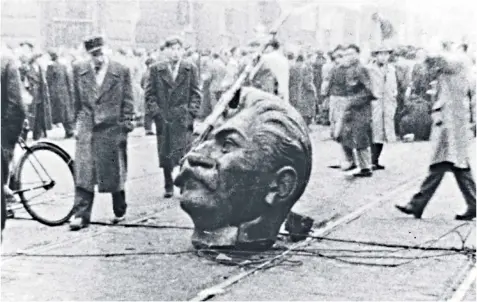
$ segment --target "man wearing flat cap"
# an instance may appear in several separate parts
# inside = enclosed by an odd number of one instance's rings
[[[385,168],[379,161],[385,143],[392,143],[397,141],[394,121],[397,105],[398,85],[396,75],[396,69],[389,61],[393,49],[383,46],[374,51],[376,58],[376,62],[369,67],[369,71],[371,78],[371,83],[374,91],[374,95],[377,99],[371,102],[372,112],[372,170],[382,170]]]
[[[183,59],[183,41],[177,37],[169,37],[164,44],[167,59],[151,65],[145,92],[147,112],[154,117],[160,166],[163,170],[165,185],[165,198],[172,198],[174,189],[172,175],[173,168],[179,165],[179,161],[188,151],[192,143],[193,123],[199,112],[202,98],[199,83],[198,68],[191,62]]]
[[[124,188],[127,175],[127,145],[128,133],[133,130],[132,122],[134,111],[132,86],[130,73],[127,67],[108,58],[103,52],[104,41],[102,37],[93,37],[84,41],[85,48],[89,55],[89,59],[77,63],[73,66],[74,100],[77,125],[77,133],[75,167],[75,215],[70,224],[72,231],[88,226],[90,220],[95,188],[97,184],[99,192],[107,192],[112,194],[114,218],[112,223],[116,223],[124,219],[127,207],[126,198]]]

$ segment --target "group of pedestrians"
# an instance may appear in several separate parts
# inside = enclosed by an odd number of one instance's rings
[[[23,56],[20,66],[16,66],[14,56],[2,56],[2,90],[2,151],[2,173],[2,177],[9,174],[7,168],[25,116],[29,117],[35,140],[47,135],[53,124],[63,123],[66,138],[76,135],[75,182],[75,214],[69,225],[73,231],[89,226],[96,185],[99,192],[111,192],[115,224],[125,219],[128,205],[125,187],[128,169],[127,139],[139,116],[143,119],[146,135],[156,135],[159,163],[164,175],[164,198],[170,198],[174,195],[173,172],[191,145],[195,122],[204,119],[214,108],[224,92],[232,85],[259,49],[260,43],[254,40],[243,48],[235,47],[227,51],[213,52],[187,51],[181,37],[170,37],[155,51],[141,57],[142,66],[127,63],[127,52],[115,56],[108,54],[103,37],[97,36],[84,41],[85,56],[72,60],[65,66],[54,52],[49,53],[51,60],[44,74],[30,43],[22,44]],[[374,171],[386,169],[379,159],[385,143],[396,141],[412,130],[420,139],[427,139],[431,127],[439,140],[430,173],[419,192],[407,206],[397,206],[401,211],[419,217],[442,178],[442,172],[449,170],[454,172],[468,205],[468,211],[456,218],[467,219],[475,218],[475,184],[471,175],[465,141],[469,119],[457,118],[456,113],[468,114],[475,97],[469,70],[472,63],[464,60],[450,61],[444,57],[426,56],[419,48],[411,58],[408,51],[383,47],[372,52],[372,60],[364,65],[361,61],[361,49],[356,45],[338,46],[325,58],[322,52],[286,52],[278,41],[272,39],[261,58],[263,65],[244,83],[276,95],[290,102],[301,114],[308,126],[314,122],[329,124],[331,137],[341,145],[343,152],[343,163],[332,166],[347,171],[355,170],[354,177],[371,177]],[[27,112],[23,110],[22,102],[26,100],[24,89],[32,97]],[[430,120],[429,107],[441,117],[436,123]],[[463,53],[452,52],[453,56],[466,57]]]

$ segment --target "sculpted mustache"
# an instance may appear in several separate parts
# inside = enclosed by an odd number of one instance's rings
[[[200,182],[206,186],[209,190],[213,191],[217,190],[218,186],[218,175],[217,170],[206,169],[199,167],[195,167],[193,168],[188,165],[184,165],[178,176],[176,178],[174,182],[174,186],[180,187],[184,184],[187,179],[191,178],[196,180]]]

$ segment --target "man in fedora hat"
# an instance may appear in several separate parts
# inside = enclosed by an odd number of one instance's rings
[[[127,145],[128,133],[133,130],[132,122],[134,111],[132,86],[130,73],[127,67],[108,58],[103,51],[104,41],[102,37],[96,36],[84,41],[84,46],[89,56],[87,60],[77,63],[73,66],[74,100],[77,125],[77,130],[75,168],[75,215],[70,224],[71,230],[78,230],[89,225],[94,195],[94,189],[97,184],[99,192],[108,192],[112,194],[114,216],[113,223],[117,223],[125,218],[127,206],[124,188],[127,175]]]
[[[383,149],[383,144],[396,141],[395,125],[394,121],[397,105],[397,86],[396,71],[393,65],[389,63],[390,56],[393,50],[388,47],[382,46],[373,52],[376,57],[376,62],[369,67],[369,71],[374,95],[377,99],[371,103],[372,109],[372,170],[383,170],[385,167],[379,163],[380,156]]]

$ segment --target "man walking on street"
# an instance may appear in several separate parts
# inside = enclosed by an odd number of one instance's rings
[[[125,218],[127,206],[125,192],[125,184],[127,176],[127,145],[128,133],[133,130],[134,105],[130,71],[127,67],[106,57],[103,52],[104,41],[102,37],[94,37],[83,42],[90,59],[75,64],[73,68],[74,98],[77,126],[77,131],[75,167],[75,215],[70,224],[71,230],[78,230],[89,225],[93,203],[95,185],[98,185],[98,192],[108,192],[112,194],[114,217],[112,222],[117,223]]]
[[[173,196],[173,187],[172,171],[189,149],[192,141],[193,127],[194,120],[198,115],[201,104],[201,92],[199,86],[198,68],[190,62],[183,60],[183,41],[177,37],[171,37],[164,42],[170,60],[160,62],[151,66],[145,93],[148,113],[154,117],[155,123],[160,166],[163,170],[165,185],[165,199]]]
[[[11,54],[6,55],[6,49],[2,45],[1,68],[1,159],[2,157],[1,166],[2,191],[1,200],[1,230],[3,231],[7,217],[7,209],[5,191],[5,186],[9,177],[9,166],[13,156],[15,146],[21,133],[26,115],[25,109],[22,101],[19,71]]]
[[[397,107],[397,87],[396,70],[389,62],[390,55],[392,50],[389,48],[382,47],[375,51],[377,63],[371,65],[369,69],[374,95],[378,98],[372,102],[372,161],[372,166],[373,170],[382,170],[386,168],[379,163],[380,156],[382,152],[385,143],[392,143],[396,141],[395,122],[394,120]]]
[[[353,150],[355,161],[360,171],[353,174],[356,177],[372,177],[371,149],[371,124],[372,118],[371,101],[375,99],[373,95],[371,81],[368,70],[363,66],[359,60],[360,48],[355,45],[349,45],[345,51],[344,65],[345,69],[346,97],[343,116],[343,123],[338,138],[343,146]]]
[[[49,54],[52,62],[48,65],[46,73],[46,80],[48,87],[51,105],[52,121],[53,124],[62,124],[65,131],[65,138],[72,138],[74,135],[72,117],[72,105],[70,91],[70,80],[66,66],[59,62],[58,54],[54,51],[50,51]]]
[[[469,161],[468,146],[470,139],[470,132],[468,114],[468,98],[474,84],[470,80],[468,70],[471,66],[466,66],[464,55],[450,54],[429,58],[425,61],[432,79],[437,77],[437,99],[432,108],[433,120],[432,138],[436,143],[428,175],[422,184],[419,192],[413,196],[412,200],[406,206],[396,205],[396,209],[420,219],[426,206],[436,191],[446,172],[451,171],[454,175],[467,205],[467,209],[463,214],[454,216],[458,220],[471,220],[476,217],[476,187],[471,171]]]

